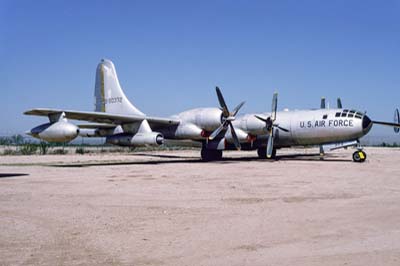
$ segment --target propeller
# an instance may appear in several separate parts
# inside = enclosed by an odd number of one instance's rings
[[[337,98],[337,107],[338,109],[342,109],[343,108],[342,105],[341,98]]]
[[[272,157],[274,141],[274,129],[275,127],[285,132],[289,132],[289,130],[280,126],[278,125],[280,124],[275,123],[276,118],[277,104],[277,98],[278,94],[276,92],[273,94],[272,105],[272,109],[271,116],[265,118],[258,115],[255,115],[256,118],[264,122],[266,126],[266,128],[269,134],[266,152],[267,158],[271,158]]]
[[[232,136],[234,143],[235,147],[239,150],[241,149],[240,141],[239,140],[236,133],[232,123],[235,119],[236,114],[237,114],[240,109],[245,103],[244,101],[242,102],[234,108],[232,112],[230,112],[226,104],[223,96],[219,88],[217,87],[216,86],[216,91],[219,103],[221,107],[222,113],[222,124],[215,130],[210,134],[209,139],[212,140],[219,135],[220,131],[227,130],[228,127],[230,127]]]
[[[327,98],[323,97],[321,99],[320,109],[325,109],[326,107],[326,99]]]

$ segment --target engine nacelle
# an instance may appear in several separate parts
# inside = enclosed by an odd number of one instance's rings
[[[216,108],[197,108],[199,109],[195,109],[189,110],[179,114],[178,117],[180,119],[186,123],[190,123],[195,125],[200,128],[210,132],[213,131],[221,125],[222,120],[221,115],[222,117],[222,112],[220,109]]]
[[[197,126],[193,124],[189,124],[185,123],[187,124],[179,125],[177,128],[175,132],[175,136],[176,138],[185,139],[202,139],[204,138],[203,134],[202,136],[203,130]]]
[[[164,140],[164,138],[162,134],[157,132],[150,132],[146,133],[138,133],[134,134],[124,133],[113,135],[106,138],[106,143],[121,146],[157,146],[163,144]]]
[[[64,121],[57,121],[59,122],[48,123],[40,125],[32,129],[28,134],[36,138],[44,140],[50,142],[68,142],[74,139],[78,136],[80,130],[77,126],[71,123]]]

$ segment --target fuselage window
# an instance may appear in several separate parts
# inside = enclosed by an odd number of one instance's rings
[[[328,115],[326,113],[324,116],[323,114],[323,119],[327,119]]]

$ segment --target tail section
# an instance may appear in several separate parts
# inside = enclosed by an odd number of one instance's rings
[[[96,72],[95,89],[95,111],[100,112],[129,115],[145,115],[135,107],[128,99],[124,93],[120,85],[114,65],[111,61],[106,59],[102,59],[100,63],[98,64]]]

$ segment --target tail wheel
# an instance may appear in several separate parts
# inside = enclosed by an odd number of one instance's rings
[[[355,153],[354,151],[352,158],[353,156],[353,161],[356,162],[357,162],[361,163],[365,161],[367,157],[366,153],[363,151],[356,151]]]

